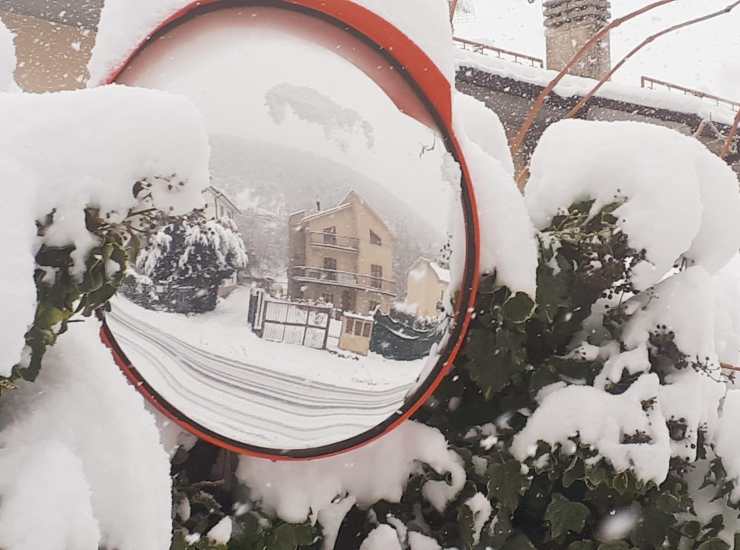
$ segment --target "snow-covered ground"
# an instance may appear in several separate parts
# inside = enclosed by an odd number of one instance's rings
[[[409,362],[389,361],[378,355],[344,357],[327,351],[263,340],[253,333],[245,321],[249,294],[248,289],[237,289],[211,313],[190,316],[147,310],[121,297],[114,299],[112,311],[107,317],[110,328],[127,356],[146,381],[169,403],[199,424],[220,434],[249,444],[282,449],[303,448],[331,443],[357,435],[385,420],[401,407],[425,365],[425,360]]]

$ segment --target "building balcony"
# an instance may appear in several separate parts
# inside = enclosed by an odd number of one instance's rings
[[[397,284],[393,281],[389,280],[362,274],[321,268],[300,266],[292,268],[290,273],[292,280],[305,283],[314,283],[349,288],[366,291],[379,293],[391,296],[397,296]]]
[[[311,246],[343,250],[348,252],[357,253],[359,250],[359,238],[340,235],[334,233],[310,231],[308,233],[308,241]]]

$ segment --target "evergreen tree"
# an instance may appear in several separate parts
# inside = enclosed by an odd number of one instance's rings
[[[208,220],[199,212],[178,218],[165,225],[152,235],[149,243],[136,260],[137,271],[150,279],[156,294],[156,303],[165,309],[185,313],[208,311],[215,307],[218,288],[224,279],[231,277],[247,264],[245,245],[234,222],[228,218],[217,220]]]

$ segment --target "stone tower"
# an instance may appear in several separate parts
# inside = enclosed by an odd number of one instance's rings
[[[547,0],[543,3],[546,33],[547,68],[558,71],[562,70],[575,53],[601,28],[608,23],[611,17],[609,0]],[[604,76],[611,69],[610,41],[607,35],[569,72],[574,75],[598,79]]]

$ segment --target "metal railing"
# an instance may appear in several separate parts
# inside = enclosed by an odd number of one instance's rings
[[[294,279],[309,282],[315,282],[383,293],[396,296],[397,292],[397,287],[394,281],[368,275],[342,271],[313,267],[300,266],[294,267],[291,271],[291,275]]]
[[[350,237],[327,232],[308,231],[310,245],[319,246],[343,249],[357,252],[359,249],[359,239],[354,237]]]
[[[740,102],[735,101],[724,98],[693,89],[645,76],[641,76],[641,87],[648,89],[655,89],[656,86],[665,88],[671,91],[675,90],[681,92],[685,95],[691,95],[703,99],[709,100],[715,103],[719,106],[724,105],[729,107],[736,112],[740,111]]]
[[[486,55],[490,53],[501,59],[505,59],[517,63],[521,64],[522,60],[528,63],[533,67],[544,68],[544,62],[542,59],[517,52],[512,51],[458,37],[452,38],[462,49],[466,50],[470,49],[476,53]]]

